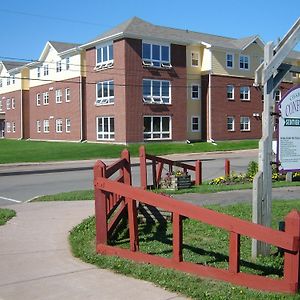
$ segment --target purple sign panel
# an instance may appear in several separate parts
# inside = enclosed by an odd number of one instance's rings
[[[288,91],[288,92],[281,100],[278,104],[279,119],[278,130],[278,139],[277,143],[278,147],[277,154],[277,158],[279,165],[279,172],[285,172],[300,171],[300,86],[297,86]]]

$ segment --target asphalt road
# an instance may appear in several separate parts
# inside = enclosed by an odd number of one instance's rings
[[[71,162],[47,164],[4,165],[0,166],[0,206],[4,206],[22,202],[28,201],[37,196],[77,190],[89,189],[93,189],[93,174],[92,167],[95,161],[83,161],[79,162]],[[224,159],[229,159],[231,163],[231,171],[238,173],[245,172],[249,161],[253,160],[257,161],[257,150],[248,150],[246,151],[241,151],[221,153],[171,155],[167,156],[170,159],[181,161],[192,164],[195,160],[200,159],[203,165],[203,180],[206,180],[224,175]],[[138,159],[132,159],[133,166],[132,171],[133,185],[140,186]],[[104,161],[110,165],[111,161]],[[151,182],[150,175],[149,182]]]

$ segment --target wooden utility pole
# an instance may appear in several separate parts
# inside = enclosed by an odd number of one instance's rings
[[[256,70],[255,79],[255,85],[258,86],[262,85],[264,93],[264,108],[262,116],[262,137],[259,143],[259,168],[253,182],[252,220],[255,223],[270,227],[272,216],[271,212],[272,204],[272,164],[273,160],[272,145],[274,126],[274,120],[275,106],[274,93],[276,89],[280,84],[286,74],[292,70],[292,65],[283,64],[284,60],[295,46],[299,43],[300,37],[300,17],[276,47],[274,47],[273,42],[268,42],[264,49],[264,63]],[[252,240],[252,255],[254,258],[258,255],[269,255],[270,250],[270,246],[257,240]]]

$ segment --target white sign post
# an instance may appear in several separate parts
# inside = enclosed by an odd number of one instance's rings
[[[279,103],[278,106],[279,117],[278,132],[278,145],[277,158],[279,165],[279,172],[291,172],[300,170],[300,85],[298,87],[291,89]]]

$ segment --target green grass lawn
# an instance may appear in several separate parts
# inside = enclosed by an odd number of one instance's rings
[[[176,292],[193,299],[238,299],[300,299],[300,294],[290,295],[260,292],[218,281],[205,279],[184,273],[147,264],[141,264],[116,257],[98,255],[95,251],[95,217],[90,217],[72,229],[69,238],[73,253],[77,257],[88,263],[136,278],[149,281],[169,290]],[[190,219],[185,219],[183,223],[183,260],[223,268],[228,267],[228,232]],[[172,254],[172,227],[170,223],[165,226],[139,223],[140,251],[170,258]],[[256,262],[251,259],[251,239],[242,236],[241,241],[241,271],[246,272],[276,277],[281,277],[283,272],[283,259],[277,253],[277,249],[272,247],[272,256],[265,258],[260,257]],[[273,222],[272,226],[277,229],[279,220],[283,219],[291,209],[300,207],[300,200],[292,201],[274,201],[272,209]],[[239,205],[221,206],[215,205],[208,208],[247,220],[251,220],[251,208],[249,204],[237,204]],[[114,239],[110,240],[110,244],[125,248],[129,248],[128,230],[125,226]]]
[[[0,145],[1,153],[0,164],[6,163],[27,162],[41,162],[54,161],[77,160],[104,158],[115,158],[119,157],[122,150],[126,147],[130,150],[131,156],[138,156],[138,149],[141,144],[130,144],[129,146],[109,144],[85,143],[48,142],[17,140],[0,139]],[[258,141],[254,140],[246,140],[244,141],[237,141],[219,142],[216,146],[210,143],[202,142],[189,144],[183,143],[147,143],[146,146],[148,153],[155,155],[160,155],[178,153],[185,153],[219,151],[247,149],[258,148]]]
[[[16,216],[16,212],[12,210],[8,209],[0,208],[0,225],[4,225],[7,221]]]

